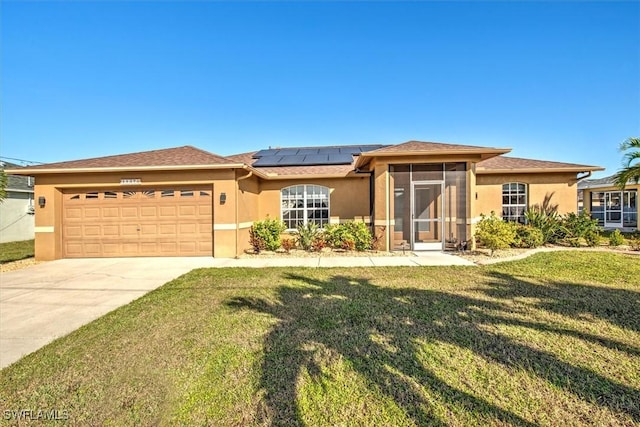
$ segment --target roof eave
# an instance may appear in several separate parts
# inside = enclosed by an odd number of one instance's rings
[[[5,192],[23,193],[34,193],[34,190],[32,189],[24,189],[10,188],[6,188]]]
[[[511,151],[511,148],[479,148],[477,149],[447,149],[423,151],[418,151],[412,150],[392,152],[381,152],[373,151],[360,153],[360,157],[372,157],[405,156],[428,155],[475,154],[505,154]]]
[[[564,173],[562,172],[571,173],[592,172],[605,170],[605,168],[599,167],[576,167],[550,168],[510,168],[496,169],[476,168],[476,174],[497,174],[520,173]]]
[[[262,173],[260,177],[266,180],[280,180],[303,179],[329,179],[344,178],[348,178],[356,176],[353,171],[349,171],[348,173],[344,174],[312,174],[288,175],[266,174]]]
[[[120,172],[139,172],[165,170],[187,170],[210,169],[235,169],[244,167],[244,163],[231,163],[227,164],[202,165],[154,166],[134,166],[116,167],[72,168],[55,168],[47,169],[43,168],[33,169],[6,169],[7,174],[15,175],[28,176],[47,174],[80,173],[97,173]]]
[[[357,159],[355,165],[355,169],[360,168],[366,165],[370,159],[377,157],[383,158],[388,157],[425,156],[437,156],[460,155],[480,155],[482,161],[504,154],[511,152],[511,148],[489,148],[487,149],[470,149],[448,150],[418,151],[410,151],[388,152],[376,153],[376,151],[366,152],[361,153]]]

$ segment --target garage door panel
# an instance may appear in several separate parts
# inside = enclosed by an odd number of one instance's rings
[[[103,233],[101,233],[105,236],[111,236],[111,237],[115,236],[119,236],[120,232],[120,226],[116,224],[117,225],[103,225]]]
[[[142,206],[140,209],[140,217],[146,220],[149,219],[155,219],[158,215],[158,210],[157,206]]]
[[[121,209],[121,218],[135,218],[135,219],[139,218],[139,210],[137,206],[136,207],[128,206],[123,206]]]
[[[84,236],[90,237],[101,236],[102,234],[102,227],[99,225],[87,225],[89,226],[84,226],[82,232]]]
[[[73,237],[81,237],[82,235],[82,226],[78,225],[79,226],[73,226],[67,225],[63,228],[63,232],[66,236]]]
[[[176,206],[160,206],[159,209],[158,215],[159,219],[172,218],[176,218],[178,211]]]
[[[82,209],[80,208],[68,208],[64,209],[64,216],[68,219],[81,219],[82,217]]]
[[[180,251],[186,253],[195,253],[196,251],[196,242],[190,241],[181,241],[179,245],[180,247]]]
[[[161,242],[159,245],[161,253],[166,254],[168,254],[173,253],[178,251],[178,245],[174,242]]]
[[[120,234],[122,238],[136,238],[139,236],[138,225],[136,224],[122,224],[120,228],[121,232]]]
[[[83,256],[82,244],[78,243],[68,243],[64,246],[65,250],[65,253],[69,256]]]
[[[177,234],[177,224],[159,224],[159,233],[157,233],[161,236],[176,236]]]
[[[106,208],[102,208],[102,217],[105,218],[119,218],[120,216],[120,209],[117,207],[104,207]]]
[[[200,205],[197,207],[198,211],[198,215],[201,217],[207,217],[211,216],[212,212],[212,206],[210,205]]]
[[[136,242],[123,242],[121,248],[123,254],[128,255],[137,255],[140,251],[140,244]]]
[[[197,211],[197,206],[191,205],[185,205],[179,207],[179,216],[182,218],[186,217],[191,218],[196,217],[198,212]]]
[[[96,219],[101,217],[101,209],[98,207],[88,207],[83,210],[82,218],[87,219]]]
[[[186,234],[198,234],[197,231],[197,224],[193,223],[180,223],[179,226],[179,235],[182,236]]]
[[[171,256],[212,255],[212,201],[210,189],[152,189],[88,191],[78,190],[63,194],[63,248],[65,257],[103,257],[126,256]]]
[[[111,256],[117,256],[120,252],[120,243],[113,242],[115,243],[103,243],[102,247],[104,255]]]

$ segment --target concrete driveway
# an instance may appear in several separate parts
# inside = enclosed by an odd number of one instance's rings
[[[59,337],[63,336],[113,310],[134,300],[169,281],[195,268],[212,266],[212,258],[120,258],[98,259],[66,259],[42,263],[20,270],[2,273],[0,277],[0,369],[5,367]]]

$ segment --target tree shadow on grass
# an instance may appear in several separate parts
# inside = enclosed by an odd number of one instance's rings
[[[586,315],[603,320],[623,328],[640,332],[640,290],[636,291],[591,285],[565,282],[553,282],[542,285],[527,281],[508,274],[492,271],[489,275],[493,278],[490,291],[484,291],[490,296],[502,299],[525,298],[537,299],[536,308],[552,312],[573,318]]]
[[[276,303],[260,299],[238,298],[228,302],[230,306],[250,309],[273,316],[278,322],[265,338],[261,382],[265,392],[266,418],[274,425],[304,425],[297,401],[296,385],[303,368],[313,376],[318,375],[321,369],[314,354],[318,344],[349,361],[351,367],[364,378],[368,386],[389,397],[418,425],[446,425],[446,420],[436,413],[422,390],[427,391],[448,407],[464,407],[465,411],[474,413],[478,420],[524,426],[536,425],[516,414],[505,410],[477,396],[447,384],[420,361],[420,343],[444,342],[468,349],[490,362],[514,369],[525,368],[554,385],[585,400],[610,408],[613,412],[625,412],[636,421],[640,421],[640,410],[636,404],[640,399],[639,391],[614,382],[590,370],[568,364],[547,353],[525,346],[506,337],[483,330],[481,325],[503,320],[486,313],[505,309],[502,304],[428,289],[378,287],[366,279],[335,276],[325,282],[303,275],[288,274],[285,278],[307,285],[298,287],[282,285],[278,288]],[[381,343],[375,336],[385,338]]]

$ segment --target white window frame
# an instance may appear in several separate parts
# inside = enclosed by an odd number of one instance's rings
[[[506,221],[516,222],[524,224],[526,221],[524,214],[526,212],[528,204],[528,186],[526,183],[518,182],[510,182],[502,185],[502,219]],[[511,213],[514,209],[522,213]],[[520,197],[524,197],[524,202],[521,201]],[[505,203],[505,197],[507,197],[507,203]],[[515,197],[515,203],[512,201]],[[521,191],[521,186],[524,189]],[[505,216],[505,211],[507,212]]]
[[[324,228],[325,225],[329,224],[330,216],[330,189],[324,186],[313,184],[298,184],[282,188],[280,194],[281,219],[286,225],[288,231],[296,230],[296,227],[290,228],[291,221],[298,221],[302,220],[302,224],[305,225],[312,221],[318,224],[319,228]],[[327,212],[326,218],[309,218],[309,213],[316,210],[326,210]],[[285,219],[285,211],[296,211],[300,213],[297,218],[291,219]],[[322,206],[322,201],[326,201],[326,207]],[[296,206],[301,202],[303,206]],[[312,202],[312,206],[309,206],[309,202]]]

